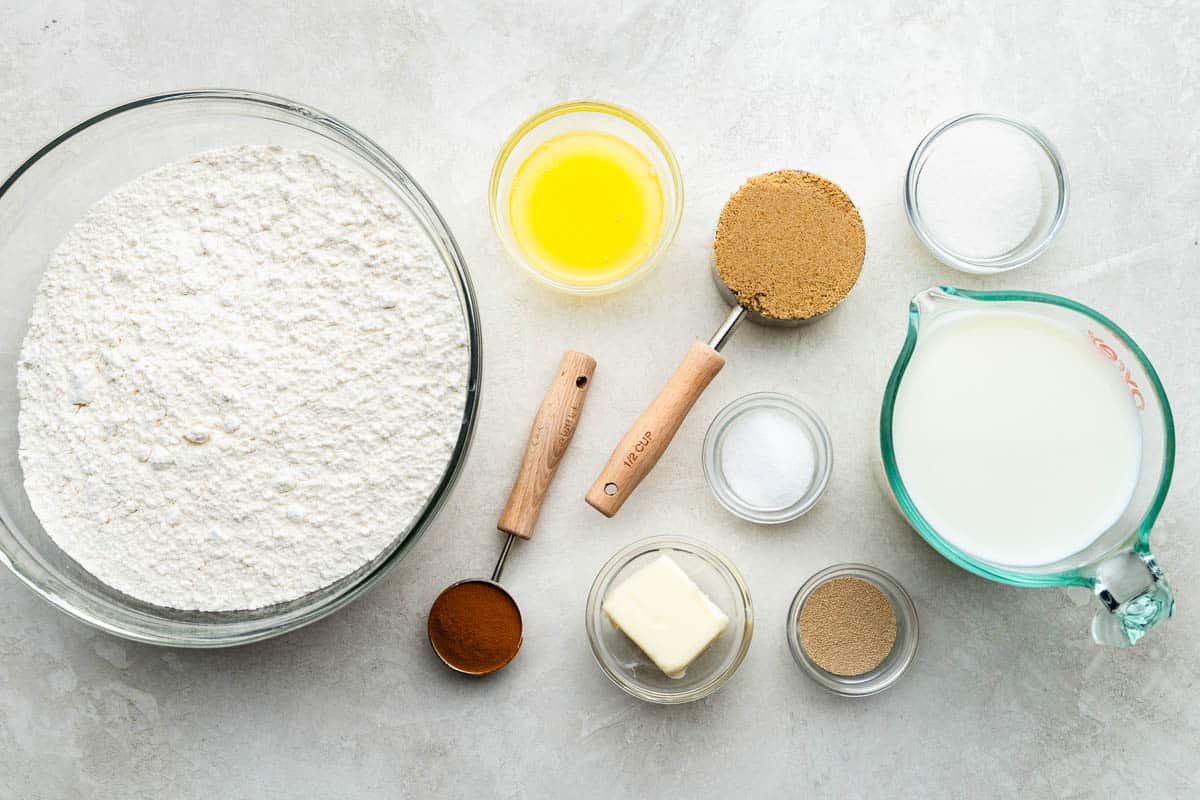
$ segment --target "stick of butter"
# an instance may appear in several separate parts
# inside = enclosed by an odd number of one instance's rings
[[[657,558],[641,568],[608,593],[602,605],[602,610],[613,625],[630,638],[669,678],[682,678],[689,665],[721,635],[729,624],[729,618],[667,554],[660,554]]]

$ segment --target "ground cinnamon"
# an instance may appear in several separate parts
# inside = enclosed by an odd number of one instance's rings
[[[486,674],[499,669],[509,662],[520,647],[522,636],[522,623],[519,610],[509,595],[497,586],[485,581],[467,581],[447,588],[435,601],[429,615],[428,634],[432,645],[441,658],[454,668],[470,674]]]
[[[849,197],[837,185],[817,175],[795,170],[780,170],[751,178],[729,199],[721,213],[714,243],[714,257],[719,276],[744,306],[767,317],[783,320],[807,320],[833,308],[848,294],[860,274],[865,254],[865,234],[861,216]]]

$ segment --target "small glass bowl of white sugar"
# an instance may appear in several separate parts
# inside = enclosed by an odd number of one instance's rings
[[[794,520],[812,508],[824,491],[832,471],[832,442],[828,429],[814,410],[800,400],[774,392],[759,392],[743,396],[727,405],[714,419],[706,435],[702,450],[702,464],[705,476],[718,502],[733,514],[751,522],[773,524]]]
[[[1065,222],[1069,201],[1069,182],[1061,156],[1047,137],[1036,128],[1001,114],[970,113],[952,118],[934,128],[919,144],[910,160],[905,183],[905,208],[910,223],[918,238],[939,261],[961,271],[974,274],[992,274],[1017,268],[1040,256],[1050,245]]]

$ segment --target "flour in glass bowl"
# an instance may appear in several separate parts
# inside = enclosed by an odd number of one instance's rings
[[[462,423],[469,366],[468,334],[455,283],[415,217],[380,182],[326,157],[283,148],[246,146],[216,150],[164,166],[129,182],[94,205],[60,243],[40,284],[18,369],[20,460],[31,505],[48,534],[85,569],[115,589],[158,606],[211,611],[258,608],[299,597],[352,573],[385,551],[421,512],[448,467]]]

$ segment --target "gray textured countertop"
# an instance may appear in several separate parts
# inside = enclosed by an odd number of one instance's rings
[[[1200,237],[1200,9],[1188,2],[1000,5],[928,2],[918,14],[888,4],[588,4],[572,10],[510,2],[478,4],[247,4],[36,3],[0,1],[0,169],[6,172],[64,128],[121,100],[162,90],[217,85],[279,93],[327,110],[372,136],[412,171],[444,213],[471,266],[482,310],[486,355],[480,423],[463,477],[441,516],[409,558],[369,595],[325,621],[275,641],[222,652],[169,651],[115,640],[67,618],[0,573],[0,797],[748,796],[1188,796],[1200,786],[1198,559],[1200,383],[1197,361]],[[1016,589],[983,581],[951,566],[902,524],[878,489],[869,466],[879,395],[902,338],[908,297],[936,283],[1056,291],[1097,307],[1125,326],[1154,360],[1174,404],[1180,448],[1174,484],[1156,531],[1154,547],[1179,596],[1178,616],[1131,651],[1093,647],[1085,631],[1093,609],[1063,591]],[[548,293],[506,264],[488,224],[485,190],[495,150],[517,123],[544,105],[583,96],[612,99],[648,115],[677,150],[688,198],[679,237],[661,269],[631,292],[587,302]],[[869,250],[861,282],[839,313],[800,333],[745,327],[726,350],[730,363],[703,398],[658,469],[615,521],[586,508],[581,497],[612,445],[696,337],[709,335],[724,310],[705,273],[713,223],[724,199],[746,175],[781,167],[805,167],[840,181],[864,212]],[[645,706],[609,685],[592,662],[582,622],[586,590],[601,564],[623,544],[656,533],[687,533],[712,543],[740,565],[756,601],[757,632],[743,669],[718,695],[683,708]],[[973,108],[1008,112],[1040,126],[1063,151],[1074,185],[1073,210],[1060,240],[1034,265],[1000,278],[975,280],[944,269],[919,247],[902,214],[901,181],[912,147],[935,122]],[[599,362],[590,403],[544,512],[539,537],[516,551],[504,576],[527,616],[526,644],[513,666],[488,681],[464,681],[439,666],[424,640],[424,616],[438,589],[455,578],[487,572],[500,541],[494,531],[532,414],[562,349],[589,351]],[[827,563],[861,560],[891,571],[912,593],[923,621],[921,648],[911,672],[887,694],[858,702],[831,697],[802,676],[787,651],[783,627],[788,601],[804,578]],[[835,471],[826,497],[802,520],[771,530],[735,521],[711,498],[698,465],[706,423],[729,400],[754,389],[802,395],[824,415],[834,436]]]

